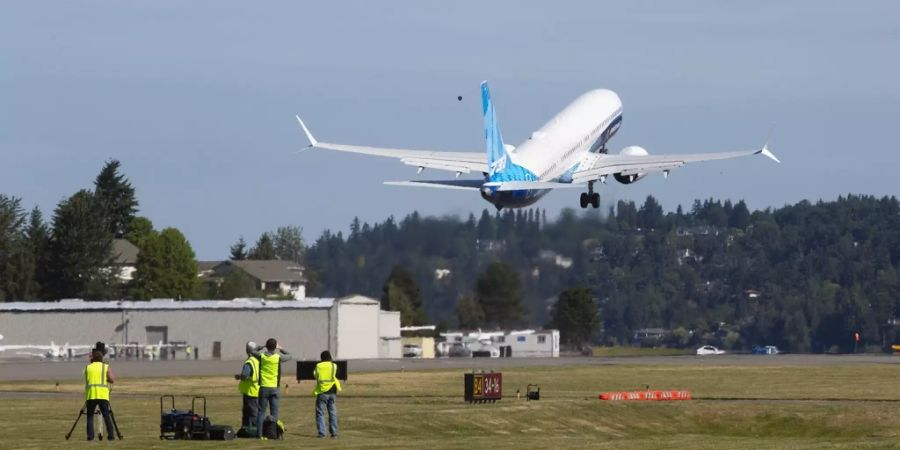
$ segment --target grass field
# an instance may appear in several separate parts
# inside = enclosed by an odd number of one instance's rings
[[[292,383],[282,401],[282,417],[288,426],[286,442],[233,441],[229,443],[158,441],[158,394],[207,395],[212,422],[236,425],[240,419],[240,399],[233,380],[223,377],[168,379],[122,379],[113,391],[113,406],[126,441],[115,445],[124,448],[250,447],[255,448],[311,447],[330,448],[711,448],[900,448],[900,378],[894,365],[869,364],[865,365],[783,367],[730,366],[597,366],[591,367],[506,369],[503,374],[505,399],[495,404],[469,405],[462,402],[462,372],[453,371],[353,374],[338,401],[342,437],[335,440],[314,439],[312,385]],[[84,419],[68,444],[62,439],[81,407],[79,382],[56,386],[37,382],[0,383],[4,407],[0,412],[0,448],[51,448],[84,446]],[[688,402],[601,402],[596,398],[599,391],[643,389],[645,385],[660,389],[689,389],[696,399]],[[528,382],[541,385],[542,401],[515,400],[516,388],[523,390]]]

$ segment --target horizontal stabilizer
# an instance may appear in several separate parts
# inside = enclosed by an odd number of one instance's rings
[[[498,191],[536,190],[549,189],[572,188],[581,188],[581,184],[538,181],[505,181],[503,182],[492,182],[484,183],[484,186],[489,187],[494,187]]]
[[[476,179],[470,180],[462,179],[464,180],[455,179],[451,180],[429,180],[407,181],[387,181],[383,183],[387,185],[403,186],[426,187],[448,189],[471,190],[479,190],[484,182]]]

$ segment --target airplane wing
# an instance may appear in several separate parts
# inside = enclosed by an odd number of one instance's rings
[[[780,163],[776,156],[768,148],[768,143],[760,149],[755,150],[712,153],[669,155],[599,155],[589,166],[580,168],[572,176],[572,184],[579,184],[600,179],[605,176],[617,173],[624,175],[635,175],[643,173],[660,172],[666,172],[680,167],[688,163],[735,158],[745,156],[760,154]]]
[[[426,180],[404,181],[387,181],[383,183],[387,185],[402,186],[425,187],[462,190],[479,190],[485,182],[481,180],[461,179],[455,179],[453,180]]]
[[[340,144],[320,142],[314,138],[300,117],[296,116],[297,120],[304,132],[310,144],[307,148],[312,148],[395,158],[408,165],[418,167],[420,171],[425,168],[431,168],[459,173],[482,172],[487,172],[487,155],[483,152],[462,152],[421,150],[386,148]]]
[[[36,350],[52,350],[58,347],[53,346],[44,345],[4,345],[0,347],[0,351],[13,350],[35,349]]]

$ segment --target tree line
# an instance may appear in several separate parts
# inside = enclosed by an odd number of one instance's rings
[[[853,333],[860,333],[862,346],[887,347],[895,340],[894,321],[900,307],[900,207],[896,198],[849,195],[831,201],[801,202],[779,208],[750,211],[743,201],[697,200],[689,208],[666,213],[651,195],[641,205],[621,200],[602,213],[565,210],[554,220],[547,220],[544,210],[483,211],[480,217],[422,217],[415,212],[398,221],[393,218],[374,224],[352,222],[349,234],[325,232],[305,251],[308,270],[317,281],[315,292],[325,295],[342,295],[354,292],[381,297],[386,305],[405,311],[406,322],[432,321],[448,326],[478,327],[559,325],[567,342],[634,343],[635,331],[645,328],[667,329],[663,339],[646,344],[684,347],[709,343],[730,349],[749,349],[755,345],[776,345],[790,351],[846,351],[854,348]]]
[[[95,178],[92,189],[83,189],[58,203],[50,220],[46,221],[39,207],[26,212],[20,198],[0,194],[0,300],[34,301],[79,298],[90,300],[168,298],[192,298],[198,293],[197,268],[193,250],[184,235],[174,227],[156,231],[149,219],[137,215],[139,205],[134,187],[120,171],[121,163],[116,160],[108,160]],[[114,247],[114,239],[126,239],[140,249],[132,282],[123,282]]]

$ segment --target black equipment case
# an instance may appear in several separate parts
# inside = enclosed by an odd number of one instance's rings
[[[225,425],[212,425],[209,429],[209,436],[211,440],[231,440],[235,439],[235,432],[231,426]]]
[[[210,439],[210,422],[206,414],[206,398],[196,396],[192,398],[190,410],[177,410],[175,407],[175,400],[173,395],[164,395],[160,397],[160,439],[189,439],[206,440]],[[202,400],[203,406],[203,410],[202,415],[197,413],[196,404],[197,400]],[[165,411],[164,400],[169,398],[171,409]]]

